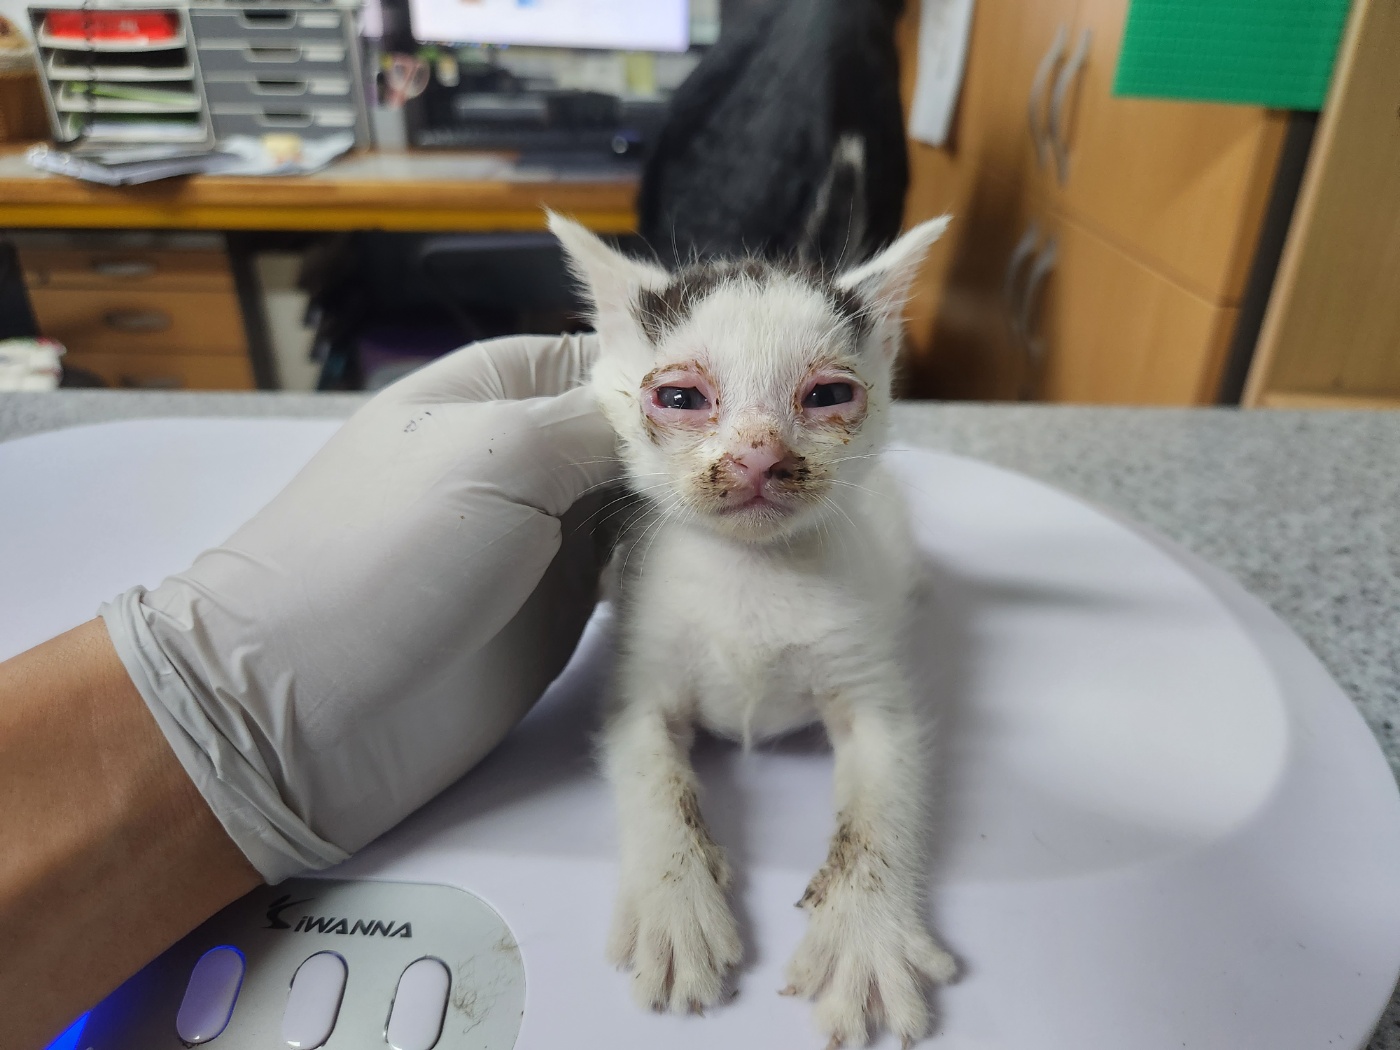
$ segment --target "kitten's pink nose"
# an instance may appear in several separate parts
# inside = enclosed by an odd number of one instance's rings
[[[763,445],[746,451],[733,459],[733,471],[754,494],[762,494],[765,482],[771,479],[789,477],[797,461],[788,451],[780,446]]]

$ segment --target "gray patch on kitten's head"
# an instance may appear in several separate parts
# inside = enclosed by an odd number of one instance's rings
[[[868,308],[854,292],[838,286],[830,275],[795,261],[779,262],[750,257],[741,259],[720,259],[693,263],[672,274],[670,282],[659,289],[642,289],[631,304],[631,313],[653,344],[684,322],[698,303],[720,288],[743,282],[762,288],[779,279],[795,279],[809,286],[826,300],[834,313],[852,324],[859,340],[873,328],[874,320]]]

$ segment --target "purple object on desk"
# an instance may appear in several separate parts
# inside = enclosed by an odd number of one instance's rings
[[[462,340],[455,330],[446,326],[412,326],[404,324],[386,324],[369,327],[359,338],[358,347],[366,390],[380,389],[405,374],[462,345]]]

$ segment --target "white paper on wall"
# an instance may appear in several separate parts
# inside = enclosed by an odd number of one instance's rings
[[[946,141],[964,74],[974,4],[974,0],[922,0],[918,47],[918,70],[913,100],[909,116],[909,137],[933,146],[942,146]]]

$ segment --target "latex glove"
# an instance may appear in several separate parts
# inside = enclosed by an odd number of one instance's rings
[[[446,787],[486,754],[525,713],[566,663],[594,606],[599,561],[577,500],[615,474],[614,437],[580,382],[596,347],[592,336],[510,338],[468,346],[389,387],[356,413],[277,497],[229,539],[150,591],[135,587],[100,610],[117,652],[184,767],[232,838],[269,882],[342,860]]]

